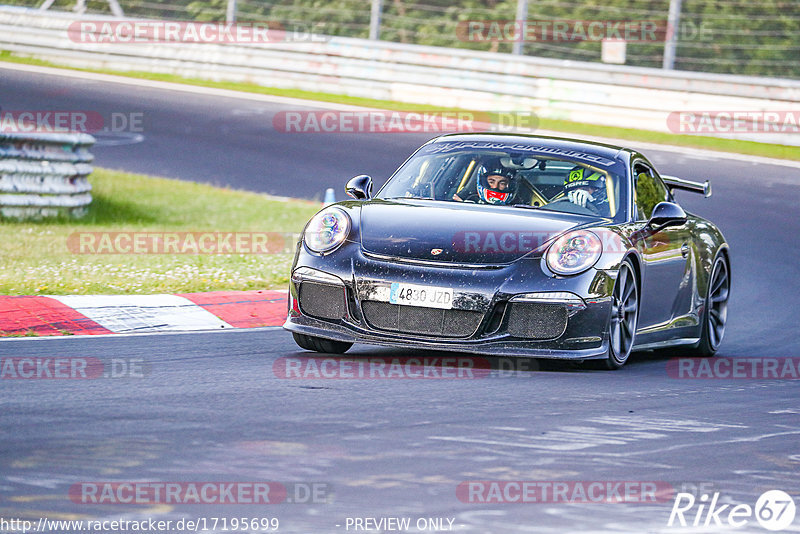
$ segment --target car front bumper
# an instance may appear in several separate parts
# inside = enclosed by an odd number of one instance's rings
[[[608,349],[608,328],[614,272],[591,269],[577,276],[557,277],[547,274],[540,266],[540,258],[528,258],[506,265],[471,266],[399,261],[366,255],[356,243],[350,243],[332,255],[324,256],[310,254],[300,245],[292,272],[289,300],[289,314],[283,328],[293,332],[340,341],[398,347],[475,353],[489,355],[582,360],[606,357]],[[453,288],[453,311],[423,309],[386,303],[387,288],[394,282]],[[317,302],[310,302],[312,290],[318,291]],[[473,323],[464,325],[464,316]],[[432,325],[441,318],[442,326]],[[453,329],[446,328],[449,320]]]

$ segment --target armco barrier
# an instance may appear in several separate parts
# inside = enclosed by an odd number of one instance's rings
[[[33,218],[46,217],[64,213],[74,216],[84,215],[92,199],[87,177],[92,171],[90,164],[94,159],[88,148],[96,141],[92,136],[85,134],[48,133],[30,134],[0,134],[0,216],[8,218]]]
[[[85,43],[68,37],[67,28],[77,20],[116,21],[114,17],[53,12],[0,6],[0,49],[50,60],[70,66],[165,73],[204,79],[249,82],[267,86],[327,92],[403,102],[486,111],[533,111],[542,117],[667,132],[669,114],[676,111],[768,111],[800,113],[800,81],[686,72],[571,61],[337,37],[257,44],[175,43]],[[737,138],[786,144],[800,144],[800,134],[742,133]]]

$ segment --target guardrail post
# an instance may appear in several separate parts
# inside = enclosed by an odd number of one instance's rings
[[[124,12],[119,4],[117,0],[108,0],[108,3],[111,11],[113,15],[118,17],[122,17],[124,16]]]
[[[517,4],[516,21],[517,26],[516,39],[512,47],[512,54],[517,55],[523,55],[524,45],[523,37],[524,33],[523,29],[527,19],[528,9],[528,0],[518,0]]]
[[[675,56],[675,52],[679,30],[680,19],[682,0],[670,0],[668,19],[667,33],[665,43],[662,68],[668,70],[674,69]]]
[[[227,5],[226,17],[226,21],[228,24],[232,24],[236,22],[236,17],[237,5],[236,0],[228,0]]]
[[[369,37],[370,40],[379,40],[380,36],[380,31],[382,8],[382,0],[372,0],[371,7]]]

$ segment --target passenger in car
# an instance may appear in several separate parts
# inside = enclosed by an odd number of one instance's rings
[[[498,165],[490,167],[482,166],[478,169],[477,191],[470,193],[463,198],[454,193],[453,200],[486,204],[493,204],[506,205],[515,203],[515,197],[518,186],[517,172],[513,170]]]

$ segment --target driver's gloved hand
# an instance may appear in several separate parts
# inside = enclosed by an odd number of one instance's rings
[[[578,189],[580,190],[571,191],[567,194],[569,201],[582,207],[586,207],[587,202],[593,202],[595,199],[591,194],[584,190]]]

